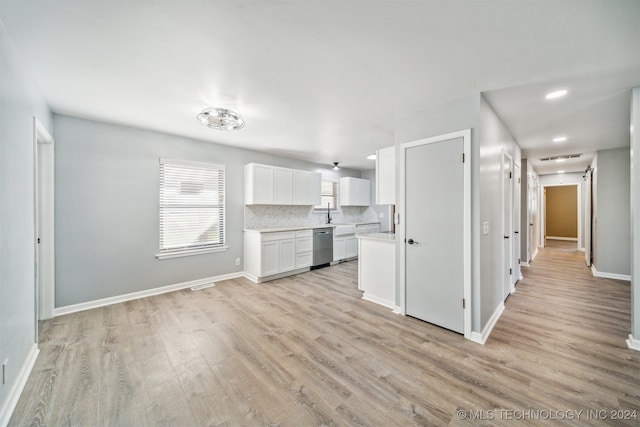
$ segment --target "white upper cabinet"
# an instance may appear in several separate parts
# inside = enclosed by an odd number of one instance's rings
[[[256,204],[277,205],[302,205],[311,206],[320,204],[321,194],[321,177],[320,173],[278,167],[253,163],[244,166],[245,190],[245,204],[250,205]]]
[[[319,205],[321,202],[321,175],[317,173],[297,170],[293,170],[293,204],[298,205]]]
[[[271,166],[256,164],[245,165],[245,197],[245,204],[273,204],[274,196],[274,168]]]
[[[274,170],[274,194],[273,203],[277,205],[289,205],[293,204],[293,170],[291,169],[275,167]]]
[[[381,149],[376,152],[376,203],[380,205],[386,205],[395,204],[395,146],[385,148]]]
[[[370,181],[366,179],[355,178],[351,177],[340,178],[340,204],[343,206],[370,206]]]

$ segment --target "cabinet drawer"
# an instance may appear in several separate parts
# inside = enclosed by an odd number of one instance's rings
[[[312,252],[309,252],[305,253],[301,253],[296,255],[296,268],[301,268],[308,267],[312,265],[312,258],[313,260]]]
[[[261,238],[263,242],[280,240],[289,239],[293,239],[295,238],[295,234],[294,230],[289,232],[278,232],[266,233],[262,233]]]
[[[296,240],[296,253],[311,252],[313,249],[313,239],[310,235],[309,237],[297,237]]]
[[[314,232],[310,229],[306,230],[297,230],[295,233],[296,238],[308,237],[312,237],[313,233]]]

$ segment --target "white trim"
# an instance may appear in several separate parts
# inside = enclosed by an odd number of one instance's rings
[[[55,292],[55,265],[54,222],[54,182],[55,178],[54,167],[54,140],[52,136],[40,121],[34,116],[33,121],[34,175],[34,255],[36,275],[34,279],[35,297],[34,315],[36,322],[35,335],[34,339],[37,343],[37,321],[53,317]],[[42,243],[36,243],[39,237]]]
[[[404,241],[406,237],[405,223],[404,219],[406,203],[405,198],[405,178],[406,150],[412,147],[459,138],[463,138],[463,150],[465,157],[463,167],[464,193],[463,191],[464,219],[463,229],[464,234],[463,273],[464,280],[463,289],[463,297],[467,303],[463,310],[464,320],[464,337],[471,340],[471,315],[473,304],[471,297],[471,194],[471,128],[401,144],[400,149],[400,161],[397,173],[401,176],[398,199],[398,208],[394,222],[398,225],[396,229],[398,236],[396,243],[399,255],[399,260],[400,314],[406,315],[406,289],[405,266],[406,258]]]
[[[586,250],[584,247],[583,248],[579,248],[578,251],[583,252],[587,251]]]
[[[533,261],[537,255],[539,251],[539,250],[540,249],[536,248],[532,256],[530,261]]]
[[[597,271],[595,264],[592,263],[591,268],[592,273],[594,277],[613,279],[627,281],[631,281],[631,276],[622,274],[615,273],[601,272]]]
[[[190,256],[195,255],[199,255],[209,253],[222,252],[228,250],[229,246],[218,246],[216,247],[205,248],[199,249],[186,250],[178,251],[173,251],[161,253],[156,254],[155,257],[159,260]]]
[[[278,273],[267,276],[256,276],[247,272],[242,273],[243,277],[257,284],[266,282],[298,274],[310,271],[312,269],[309,267],[305,267]],[[330,265],[336,265],[344,261],[339,261],[337,262],[331,262]],[[355,259],[356,257],[352,258]]]
[[[226,166],[223,164],[219,164],[204,162],[186,160],[169,158],[164,158],[159,158],[159,163],[169,163],[180,164],[188,166],[198,167],[209,170],[218,169],[226,170]]]
[[[541,205],[539,216],[540,221],[540,225],[539,229],[540,233],[540,241],[544,247],[545,243],[545,239],[566,240],[576,241],[578,246],[582,238],[583,219],[581,214],[583,208],[582,203],[582,182],[578,182],[576,183],[564,183],[540,185],[539,188],[540,193],[539,198]],[[577,193],[577,238],[574,239],[570,238],[565,238],[550,236],[545,236],[546,230],[546,193],[545,191],[547,187],[560,187],[562,186],[575,186]]]
[[[529,262],[520,262],[520,265],[526,267],[530,267],[530,266]]]
[[[399,306],[394,306],[393,311],[393,313],[398,314],[400,315],[402,311],[401,307]]]
[[[514,188],[513,174],[514,170],[513,161],[513,156],[504,148],[502,149],[501,174],[501,218],[502,232],[504,237],[504,230],[508,228],[508,265],[504,265],[507,258],[505,252],[505,242],[502,243],[502,270],[501,272],[503,285],[502,290],[503,299],[506,299],[513,292],[514,282],[514,278],[512,278],[513,264],[514,259],[513,255],[514,251],[513,215],[514,207],[514,202],[513,198]],[[511,199],[509,205],[509,209],[508,218],[505,217],[504,210],[506,202],[506,195],[510,195]],[[506,188],[505,181],[507,166],[510,173],[509,182],[510,188]],[[505,290],[508,286],[508,294],[505,294]],[[508,163],[505,163],[505,158],[508,159]],[[504,283],[505,278],[508,282]],[[510,274],[507,276],[507,271]]]
[[[626,339],[627,347],[633,350],[640,351],[640,340],[634,338],[632,334],[629,334],[628,339]]]
[[[8,393],[4,404],[0,410],[0,426],[7,426],[13,413],[36,361],[39,351],[37,344],[33,344],[23,364],[12,388]]]
[[[394,301],[392,301],[377,297],[378,296],[369,295],[365,292],[362,297],[363,300],[378,304],[391,309],[395,309],[395,305]]]
[[[171,292],[204,284],[243,277],[245,277],[245,272],[236,272],[222,275],[199,279],[161,287],[126,294],[67,306],[56,308],[53,315],[58,316],[101,307],[161,294]]]
[[[568,237],[550,236],[546,236],[546,239],[551,240],[569,241],[573,241],[577,242],[578,240],[578,238]]]
[[[496,308],[494,312],[483,329],[481,333],[476,332],[472,332],[470,337],[471,341],[484,345],[489,337],[492,331],[504,310],[505,309],[504,302],[500,302],[500,304]]]

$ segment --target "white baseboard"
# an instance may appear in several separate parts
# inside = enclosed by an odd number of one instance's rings
[[[151,289],[102,299],[56,308],[54,310],[54,317],[72,313],[91,309],[128,301],[166,293],[209,283],[214,282],[242,277],[246,277],[245,272],[238,272],[228,274],[210,277]]]
[[[520,265],[526,267],[530,267],[530,266],[529,262],[520,262]]]
[[[577,249],[581,252],[585,252],[586,251],[584,247]]]
[[[550,240],[554,240],[571,241],[576,241],[576,243],[578,239],[576,238],[569,237],[551,236],[546,236],[546,239]]]
[[[477,343],[484,345],[486,342],[491,332],[504,310],[505,309],[504,302],[500,302],[499,306],[497,307],[485,326],[482,331],[482,333],[476,332],[471,332],[470,340]]]
[[[0,426],[7,426],[13,413],[31,372],[35,364],[39,351],[37,344],[34,343],[29,353],[18,374],[16,381],[7,396],[5,403],[0,410]]]
[[[626,275],[614,273],[601,272],[597,271],[596,267],[593,263],[591,266],[592,273],[594,277],[606,278],[627,281],[631,281],[631,277],[630,275]]]
[[[629,334],[628,339],[626,341],[628,348],[638,351],[640,351],[640,340],[634,338],[633,335]]]
[[[402,311],[400,306],[394,306],[393,311],[393,313],[398,314],[402,314]]]
[[[534,260],[537,255],[539,251],[538,248],[536,248],[531,258],[530,262]]]
[[[365,291],[361,299],[381,305],[388,308],[395,309],[395,302],[393,301],[387,300],[373,295],[367,294]]]

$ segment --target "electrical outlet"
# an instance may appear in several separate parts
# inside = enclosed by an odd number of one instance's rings
[[[236,266],[239,266],[240,264],[240,258],[238,258],[240,257],[236,258],[235,263]]]
[[[489,222],[483,222],[482,225],[482,234],[484,235],[488,235],[489,233]]]

